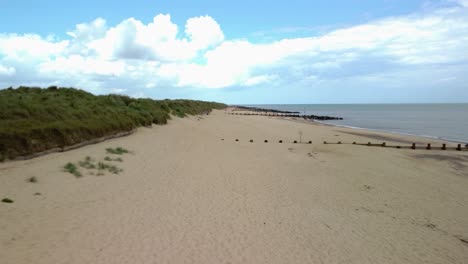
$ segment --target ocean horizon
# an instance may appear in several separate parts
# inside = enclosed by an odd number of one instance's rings
[[[325,115],[329,116],[342,117],[344,120],[339,120],[319,121],[322,123],[339,126],[387,132],[406,135],[411,135],[463,143],[468,143],[468,103],[420,103],[414,104],[406,103],[404,104],[249,104],[245,106],[273,109],[285,111],[296,111],[303,115]]]

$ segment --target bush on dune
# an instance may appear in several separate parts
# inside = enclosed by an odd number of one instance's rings
[[[153,124],[166,124],[171,114],[181,117],[209,112],[213,109],[221,109],[227,106],[219,103],[188,100],[165,100],[137,99],[119,95],[105,95],[97,96],[84,91],[72,88],[58,88],[54,86],[46,89],[25,87],[20,87],[16,89],[11,88],[0,90],[0,161],[26,155],[58,147],[70,146],[88,140],[131,130],[141,126],[149,126]]]

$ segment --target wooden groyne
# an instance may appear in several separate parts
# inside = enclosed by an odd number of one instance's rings
[[[262,112],[267,112],[276,113],[293,114],[298,114],[301,112],[291,111],[287,111],[272,109],[261,108],[244,106],[231,106],[234,107],[232,111],[243,111]]]
[[[329,120],[343,120],[343,118],[339,117],[327,116],[307,115],[300,115],[296,113],[283,113],[285,112],[268,113],[255,112],[253,113],[229,113],[227,114],[233,115],[254,116],[260,116],[277,117],[281,117],[300,118],[312,120],[322,120],[320,121]]]
[[[392,148],[403,149],[410,149],[415,150],[419,149],[432,150],[449,150],[464,151],[468,151],[468,144],[465,144],[463,147],[462,144],[457,144],[456,147],[448,147],[446,143],[442,143],[441,145],[437,146],[431,143],[421,144],[412,143],[411,145],[389,145],[385,142],[379,143],[371,143],[373,142],[361,143],[356,142],[348,143],[342,143],[341,141],[335,142],[330,142],[324,141],[323,144],[336,144],[338,145],[343,144],[347,144],[374,147]]]
[[[462,145],[463,144],[458,144],[455,146],[448,147],[446,143],[441,143],[443,144],[437,146],[432,143],[420,144],[413,143],[409,145],[397,145],[387,144],[386,142],[378,143],[367,142],[365,143],[351,142],[353,143],[346,143],[341,141],[333,142],[323,141],[323,145],[352,145],[361,146],[376,147],[387,148],[408,149],[417,150],[415,149],[423,150],[421,149],[430,150],[447,150],[464,151],[468,151],[468,144]],[[289,141],[281,140],[276,141],[268,139],[264,139],[263,142],[266,143],[276,143],[283,144],[281,143],[300,144],[312,144],[312,140],[301,140],[303,141],[293,140]],[[255,143],[254,139],[249,139],[248,142],[251,143]],[[237,138],[234,142],[239,142],[243,140]],[[220,140],[225,141],[225,139],[223,138]]]

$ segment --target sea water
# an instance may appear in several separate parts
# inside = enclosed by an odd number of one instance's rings
[[[349,127],[359,128],[403,134],[407,134],[441,139],[458,142],[468,143],[468,103],[463,103],[459,104],[293,104],[259,105],[247,105],[249,106],[272,109],[287,111],[296,111],[306,115],[323,115],[341,117],[345,119],[337,120],[323,121],[323,123]]]

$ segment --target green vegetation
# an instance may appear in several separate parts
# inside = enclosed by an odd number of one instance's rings
[[[2,198],[2,202],[7,203],[13,203],[14,201],[8,198],[4,198],[3,200]]]
[[[92,175],[96,175],[98,176],[105,175],[105,170],[116,175],[124,170],[117,167],[117,166],[99,161],[96,163],[94,159],[87,155],[84,160],[78,162],[78,165],[86,170],[87,170],[87,174]],[[77,166],[73,163],[69,162],[63,167],[65,172],[69,172],[77,177],[81,177],[82,175]],[[108,156],[103,159],[106,161],[116,161],[123,162],[123,159],[119,157],[114,159]],[[117,148],[112,150],[120,149],[120,152],[125,149]],[[121,153],[127,153],[130,151],[126,150]],[[96,172],[92,170],[98,170]]]
[[[129,153],[130,152],[126,149],[119,147],[118,147],[114,149],[112,148],[106,148],[107,153],[112,154],[114,154],[121,155],[125,153]]]
[[[106,161],[114,161],[123,162],[123,159],[119,157],[117,158],[112,159],[111,157],[107,156],[103,159]]]
[[[76,176],[77,177],[81,177],[82,175],[81,173],[76,166],[76,165],[70,162],[68,163],[64,166],[64,169],[65,171],[70,173]]]
[[[94,160],[91,157],[87,156],[84,161],[80,161],[78,164],[79,166],[84,168],[87,169],[93,169],[97,167],[93,164]]]
[[[188,100],[164,100],[136,99],[119,95],[106,95],[98,96],[73,88],[58,88],[54,86],[46,89],[22,87],[15,89],[11,88],[0,90],[0,161],[39,152],[58,147],[64,147],[80,143],[89,140],[122,132],[130,131],[140,126],[149,126],[153,124],[165,124],[171,115],[182,117],[191,115],[207,113],[213,109],[220,109],[227,106],[219,103]]]
[[[98,165],[98,170],[102,173],[102,171],[106,170],[110,172],[110,173],[117,174],[120,172],[124,171],[113,165],[107,164],[108,163],[99,162]],[[103,175],[103,174],[99,174],[98,172],[98,175]]]

